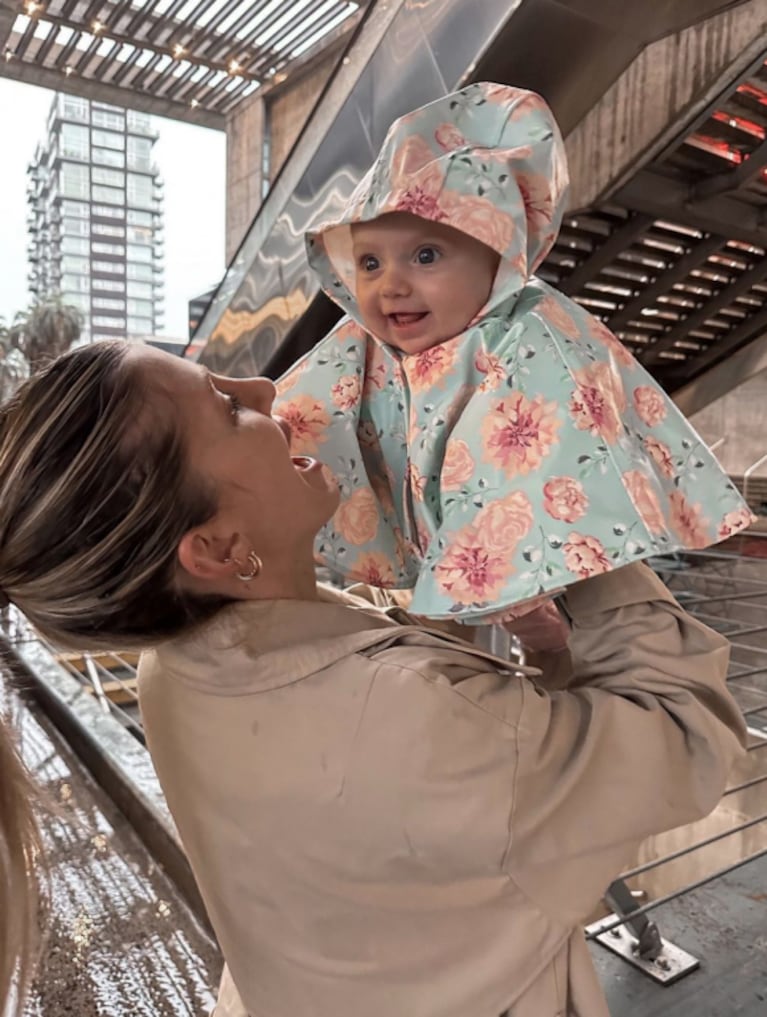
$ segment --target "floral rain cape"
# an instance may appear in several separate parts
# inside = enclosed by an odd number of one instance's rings
[[[427,617],[489,622],[517,603],[647,556],[708,546],[747,526],[753,516],[708,449],[660,388],[602,322],[532,274],[553,245],[564,209],[567,175],[562,139],[544,100],[529,92],[494,84],[474,84],[399,119],[390,129],[378,159],[357,188],[341,218],[308,235],[308,255],[327,292],[349,315],[280,381],[275,410],[291,423],[294,453],[317,456],[337,475],[342,496],[341,506],[317,538],[317,558],[346,579],[391,588],[413,588],[412,611]],[[491,297],[463,333],[422,353],[408,356],[375,340],[361,326],[355,296],[350,224],[403,210],[458,228],[495,249],[502,256]]]

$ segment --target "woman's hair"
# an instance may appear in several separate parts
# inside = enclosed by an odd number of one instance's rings
[[[33,971],[38,939],[38,913],[44,869],[38,829],[32,807],[34,797],[32,783],[16,752],[9,730],[0,717],[0,1013],[13,1017],[21,1014],[23,999]]]
[[[217,508],[214,492],[191,470],[171,399],[138,361],[128,356],[125,342],[107,342],[82,347],[65,354],[27,382],[0,411],[0,591],[20,608],[32,624],[56,644],[83,649],[141,647],[170,637],[212,616],[225,601],[222,597],[192,595],[178,583],[177,548],[183,533],[211,518]]]

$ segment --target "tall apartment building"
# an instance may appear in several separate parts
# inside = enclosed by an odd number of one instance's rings
[[[77,306],[84,315],[83,341],[157,334],[163,326],[163,185],[151,153],[159,133],[151,127],[149,115],[57,92],[47,121],[47,138],[38,147],[28,173],[30,290],[39,298],[60,293],[65,302]]]

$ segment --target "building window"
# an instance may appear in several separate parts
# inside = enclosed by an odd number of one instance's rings
[[[93,302],[94,309],[112,310],[125,311],[125,300],[100,297],[94,297]]]
[[[129,226],[127,232],[128,240],[135,243],[144,244],[152,244],[153,233],[152,229],[148,227],[139,227]]]
[[[151,129],[151,123],[149,115],[147,114],[131,110],[127,110],[127,125],[129,130],[133,128],[143,132]]]
[[[69,217],[65,217],[62,222],[62,231],[65,235],[76,236],[88,236],[90,227],[88,220]]]
[[[132,262],[127,263],[127,278],[130,280],[151,281],[153,276],[153,270],[151,264],[143,264]]]
[[[100,185],[94,185],[91,192],[92,198],[96,201],[109,203],[115,205],[124,205],[124,191],[113,188]]]
[[[87,161],[89,157],[89,131],[87,127],[75,124],[64,124],[61,129],[59,145],[60,152],[63,157]]]
[[[89,296],[82,293],[69,292],[65,287],[62,292],[62,303],[75,307],[82,312],[88,313],[90,310],[90,301]]]
[[[152,227],[153,223],[153,218],[152,213],[133,209],[129,209],[127,212],[127,221],[129,225]]]
[[[91,122],[96,127],[109,128],[115,130],[123,130],[125,125],[125,119],[122,112],[116,112],[94,107],[92,110],[92,117]]]
[[[73,255],[64,255],[61,260],[61,266],[63,273],[74,273],[88,275],[89,271],[89,259],[85,257],[81,257]]]
[[[108,261],[94,260],[92,263],[92,269],[95,271],[121,275],[125,275],[125,266],[123,262],[112,262]]]
[[[124,245],[104,242],[93,242],[92,247],[93,254],[125,255],[125,249]]]
[[[91,227],[92,234],[102,236],[108,236],[122,239],[125,235],[125,227],[121,225],[115,225],[104,223],[94,222]]]
[[[93,206],[93,215],[98,216],[115,219],[122,219],[124,215],[124,210],[121,208],[115,208],[108,206],[97,204]]]
[[[124,135],[102,130],[93,129],[92,134],[92,144],[95,146],[116,150],[124,151],[125,147],[125,142]]]
[[[140,317],[147,317],[151,318],[153,309],[151,301],[133,299],[129,297],[128,302],[128,312],[129,316]]]
[[[127,203],[132,206],[136,206],[140,208],[152,208],[154,204],[153,193],[153,182],[151,177],[141,174],[127,173]]]
[[[127,247],[128,259],[130,261],[136,262],[151,263],[152,259],[152,251],[151,247],[129,243]]]
[[[61,285],[63,291],[68,292],[88,292],[90,287],[90,280],[88,275],[71,274],[63,274]]]
[[[74,198],[87,197],[89,192],[89,166],[71,163],[64,163],[61,170],[61,192],[64,197],[70,197]]]
[[[151,152],[153,143],[151,139],[144,137],[129,136],[127,140],[127,153],[128,165],[130,169],[151,172]]]
[[[94,184],[104,184],[123,189],[125,185],[125,175],[122,171],[118,170],[101,167],[94,167],[92,170],[92,180]]]
[[[61,250],[64,254],[87,255],[89,252],[89,242],[87,237],[64,236],[61,241]]]
[[[151,334],[153,329],[153,323],[151,318],[147,317],[133,317],[129,316],[127,322],[127,329],[130,334]]]
[[[92,150],[91,159],[92,163],[100,165],[111,166],[120,168],[124,168],[125,159],[124,152],[115,150],[94,147]]]
[[[118,293],[125,293],[125,285],[124,281],[116,281],[97,278],[93,278],[92,285],[93,290]]]
[[[82,218],[89,218],[90,206],[85,202],[72,201],[68,200],[64,200],[61,204],[61,210],[63,215],[68,216],[74,216]]]
[[[89,118],[89,107],[87,99],[69,95],[65,95],[61,97],[61,112],[63,117],[80,121],[87,123]]]
[[[93,315],[92,322],[93,326],[120,328],[124,329],[126,324],[125,318],[121,316],[117,316]]]
[[[151,300],[153,296],[153,285],[149,282],[129,281],[127,287],[127,294],[129,298],[146,299]]]

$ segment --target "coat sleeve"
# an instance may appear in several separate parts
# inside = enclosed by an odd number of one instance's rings
[[[464,869],[488,865],[492,857],[525,895],[554,920],[572,925],[583,920],[621,870],[631,863],[643,838],[703,817],[717,805],[733,762],[741,754],[745,733],[744,721],[726,686],[728,642],[687,614],[646,566],[638,563],[570,587],[563,602],[573,628],[570,645],[573,666],[566,689],[546,676],[503,674],[482,665],[472,649],[414,647],[414,638],[378,657],[414,669],[432,695],[416,700],[418,683],[386,681],[387,697],[397,688],[410,697],[384,715],[379,713],[366,735],[368,745],[377,738],[400,738],[378,754],[391,767],[403,766],[402,783],[436,859],[449,843],[451,863]],[[415,777],[426,745],[428,768]]]
[[[645,565],[635,564],[570,587],[563,602],[572,624],[571,651],[574,669],[568,689],[549,694],[540,683],[524,682],[518,734],[518,760],[505,869],[525,893],[548,911],[580,921],[619,871],[631,862],[638,843],[647,836],[701,818],[716,807],[730,770],[746,739],[743,718],[725,683],[729,649],[727,641],[684,612],[658,578]]]

